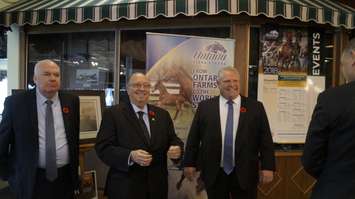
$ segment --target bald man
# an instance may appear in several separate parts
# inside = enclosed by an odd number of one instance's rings
[[[78,157],[79,135],[79,98],[59,92],[60,86],[60,68],[56,63],[50,60],[43,60],[38,62],[35,66],[33,79],[36,85],[36,89],[15,94],[6,98],[0,126],[0,177],[8,182],[17,199],[70,199],[74,197],[74,193],[78,186]]]
[[[110,167],[106,183],[106,193],[109,199],[167,199],[168,183],[167,157],[176,162],[180,159],[182,153],[183,145],[182,141],[176,136],[172,120],[168,112],[158,107],[148,104],[150,89],[150,83],[147,77],[141,73],[134,73],[130,78],[127,86],[127,90],[129,98],[129,103],[121,103],[105,111],[97,138],[96,145],[96,151],[100,159]]]
[[[330,88],[319,94],[309,127],[303,153],[302,162],[305,170],[311,175],[317,179],[317,181],[313,189],[311,199],[331,199],[336,198],[347,199],[351,199],[355,198],[355,130],[355,39],[353,39],[347,47],[343,51],[341,59],[341,65],[346,82],[345,84],[335,88]]]

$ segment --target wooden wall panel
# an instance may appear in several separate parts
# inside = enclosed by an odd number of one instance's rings
[[[245,96],[248,96],[248,79],[249,55],[250,25],[251,24],[235,24],[233,25],[232,26],[232,32],[231,37],[236,40],[235,45],[235,56],[234,67],[236,67],[240,73],[241,78],[240,81],[241,88],[240,89],[240,93]]]
[[[303,152],[300,151],[293,152],[276,152],[276,160],[277,170],[275,174],[275,178],[272,183],[258,187],[258,199],[308,199],[310,196],[313,185],[314,187],[315,180],[309,175],[305,172],[301,164],[300,158]]]

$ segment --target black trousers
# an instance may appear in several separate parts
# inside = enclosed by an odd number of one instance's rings
[[[236,174],[234,169],[232,173],[228,175],[224,172],[223,168],[221,168],[218,173],[215,183],[210,187],[205,191],[207,191],[208,199],[256,199],[257,193],[257,187],[250,189],[246,190],[241,188]]]
[[[33,196],[32,198],[35,199],[73,199],[74,195],[74,187],[70,170],[70,165],[65,166],[58,169],[58,178],[53,181],[48,181],[46,178],[46,173],[44,169],[37,169],[36,181],[35,184]]]

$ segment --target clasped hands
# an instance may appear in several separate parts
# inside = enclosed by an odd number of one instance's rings
[[[152,155],[148,152],[144,150],[140,149],[139,149],[131,152],[131,158],[133,162],[141,166],[145,166],[143,167],[150,166],[150,165],[152,161]],[[181,154],[181,150],[180,146],[170,146],[168,151],[167,154],[168,158],[172,159],[176,159],[180,158]]]

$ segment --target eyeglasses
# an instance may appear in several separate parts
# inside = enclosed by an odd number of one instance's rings
[[[138,83],[134,84],[131,84],[130,86],[135,89],[139,89],[142,88],[146,90],[150,89],[150,84],[143,84]]]

